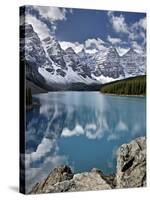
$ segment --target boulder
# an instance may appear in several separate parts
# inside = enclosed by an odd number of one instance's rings
[[[46,191],[49,191],[49,188],[57,183],[67,180],[69,180],[73,178],[73,174],[70,168],[71,167],[69,167],[65,165],[65,166],[58,167],[53,169],[49,174],[47,178],[39,183],[36,184],[32,189],[31,193],[46,193]]]
[[[116,180],[117,188],[129,188],[146,186],[146,141],[145,137],[141,137],[132,141],[128,144],[124,144],[118,149],[117,156],[117,165]]]

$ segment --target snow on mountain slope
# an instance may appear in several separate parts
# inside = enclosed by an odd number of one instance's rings
[[[46,66],[51,66],[51,64],[48,58],[47,57],[45,52],[42,46],[42,43],[40,39],[37,34],[37,33],[34,32],[32,25],[28,24],[26,24],[25,27],[25,32],[24,30],[25,36],[24,35],[25,39],[24,41],[22,38],[21,42],[25,42],[24,43],[22,47],[22,48],[26,48],[24,49],[25,55],[25,60],[31,63],[34,63],[37,67]]]
[[[25,57],[23,58],[28,64],[28,68],[32,68],[30,75],[32,75],[32,80],[37,83],[37,77],[43,77],[46,82],[47,86],[55,88],[56,85],[65,87],[69,87],[69,85],[76,83],[83,83],[87,85],[94,84],[99,84],[116,80],[129,77],[130,76],[142,75],[146,73],[146,67],[145,56],[138,54],[135,50],[131,49],[121,57],[118,53],[117,50],[100,39],[88,39],[80,52],[76,53],[72,47],[70,47],[64,50],[59,43],[54,37],[50,35],[50,36],[41,41],[38,35],[30,24],[25,24],[20,27],[25,30],[25,35],[21,37],[20,44],[20,52],[25,51]],[[36,78],[36,81],[33,79]]]
[[[97,82],[95,78],[92,79],[88,77],[85,78],[80,75],[74,71],[73,72],[72,68],[68,68],[68,70],[64,72],[65,74],[65,76],[63,76],[59,74],[54,73],[54,74],[49,73],[45,68],[39,68],[38,70],[39,72],[45,79],[48,84],[61,85],[64,87],[66,84],[66,86],[72,83],[84,83],[88,85],[88,84],[92,84],[97,83],[98,85],[98,80]]]
[[[139,75],[144,75],[146,72],[146,61],[144,55],[141,55],[135,51],[131,48],[130,50],[121,57],[121,64],[123,67],[124,71],[126,75],[127,76],[131,76],[131,75],[135,76],[141,74]]]

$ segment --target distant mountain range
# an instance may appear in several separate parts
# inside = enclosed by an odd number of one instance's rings
[[[100,41],[98,46],[93,44],[87,48],[83,48],[80,52],[76,53],[73,48],[70,47],[65,50],[61,48],[60,43],[51,35],[43,40],[40,40],[39,36],[34,30],[31,24],[25,24],[20,26],[20,55],[21,67],[26,66],[26,80],[28,86],[33,90],[38,92],[40,87],[40,91],[63,90],[93,90],[98,89],[99,85],[104,83],[129,77],[142,75],[146,74],[146,58],[144,54],[141,55],[131,48],[128,52],[121,56],[120,56],[115,48],[104,42],[102,45]]]

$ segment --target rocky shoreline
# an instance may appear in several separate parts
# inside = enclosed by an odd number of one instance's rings
[[[111,189],[120,188],[124,188],[145,187],[146,185],[146,137],[140,137],[127,144],[121,145],[117,152],[117,159],[116,174],[105,175],[101,170],[94,168],[90,171],[77,174],[74,174],[69,166],[61,166],[54,169],[50,172],[46,179],[35,185],[30,193],[31,194],[49,193],[58,192],[64,192],[83,191]]]

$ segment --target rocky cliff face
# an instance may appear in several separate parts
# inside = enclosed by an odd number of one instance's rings
[[[133,76],[137,76],[135,75],[140,74],[144,75],[146,71],[145,67],[146,65],[146,60],[144,56],[145,55],[140,55],[140,54],[134,51],[135,50],[131,48],[128,52],[121,57],[120,62],[121,66],[122,66],[126,77],[131,76],[131,75]]]
[[[52,170],[46,179],[41,182],[36,184],[32,189],[31,194],[48,193],[54,192],[79,191],[100,190],[107,189],[122,188],[126,188],[141,187],[146,186],[146,141],[145,137],[135,139],[128,144],[124,144],[118,149],[117,156],[117,166],[116,175],[106,175],[98,169],[94,168],[89,172],[85,172],[77,174],[73,174],[69,166],[65,166],[59,167]]]

